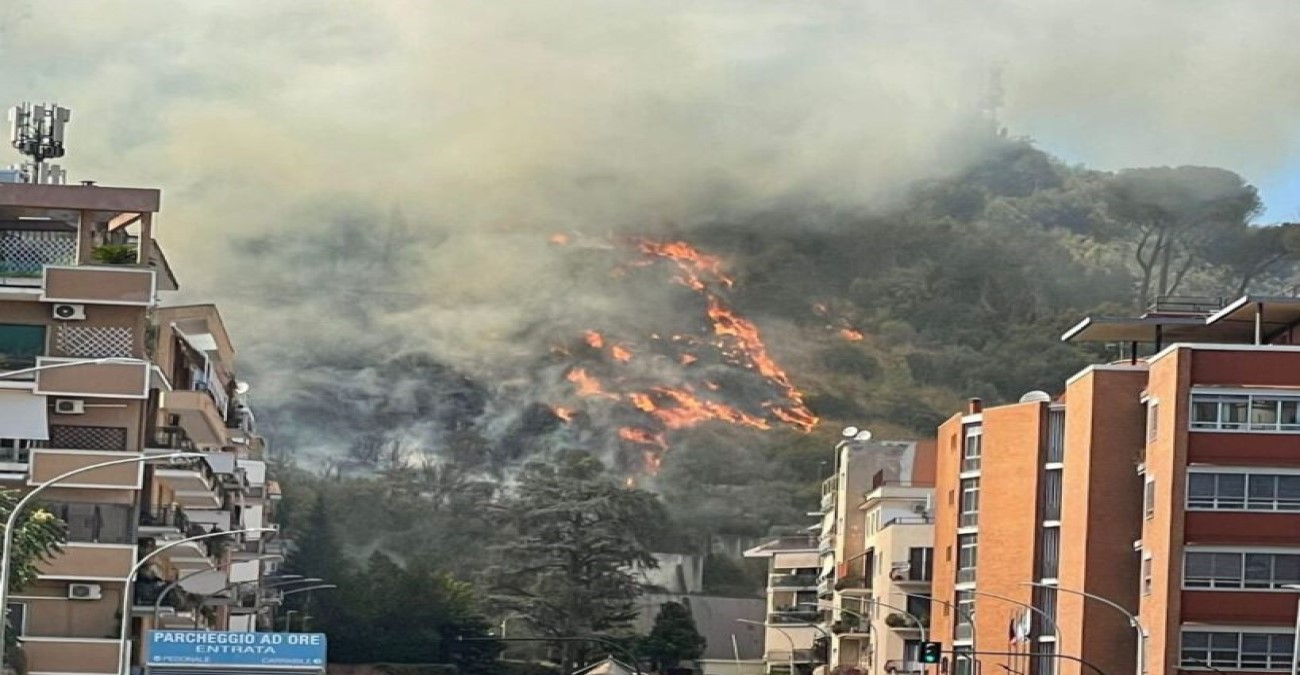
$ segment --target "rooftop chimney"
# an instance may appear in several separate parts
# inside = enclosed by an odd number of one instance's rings
[[[981,413],[983,408],[982,403],[982,399],[975,397],[969,399],[968,404],[968,414],[977,414]]]

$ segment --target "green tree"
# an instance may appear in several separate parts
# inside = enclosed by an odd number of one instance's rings
[[[656,671],[662,673],[677,666],[681,661],[698,659],[703,655],[706,644],[704,637],[699,633],[689,608],[681,603],[670,601],[662,604],[654,622],[651,632],[641,643],[641,651],[654,665]]]
[[[1107,185],[1106,198],[1110,215],[1129,231],[1127,237],[1135,241],[1133,253],[1139,272],[1139,305],[1144,305],[1155,297],[1174,294],[1192,269],[1206,262],[1211,251],[1226,240],[1249,235],[1248,222],[1263,208],[1256,189],[1232,171],[1208,167],[1182,166],[1132,169],[1119,172]]]
[[[66,524],[50,512],[40,508],[27,511],[26,515],[20,518],[15,531],[10,561],[10,578],[9,589],[10,593],[22,591],[36,579],[41,563],[47,561],[61,550],[66,536]],[[9,663],[18,665],[21,673],[23,660],[18,644],[17,636],[6,611],[5,621],[7,626],[4,649]],[[1,491],[0,496],[0,519],[7,520],[22,495],[17,491]]]
[[[497,547],[497,566],[491,572],[495,598],[504,608],[527,618],[533,630],[545,636],[572,637],[599,635],[627,627],[636,614],[635,600],[642,590],[633,569],[655,567],[649,544],[660,532],[667,517],[657,497],[646,491],[622,487],[608,476],[602,463],[584,451],[565,452],[553,463],[531,462],[522,470],[514,493],[505,503],[505,521],[514,538],[510,544]],[[572,642],[561,643],[563,672],[571,672],[578,651]]]

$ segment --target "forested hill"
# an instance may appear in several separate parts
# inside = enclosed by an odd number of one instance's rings
[[[760,329],[764,343],[821,422],[809,433],[777,423],[764,430],[716,421],[667,430],[656,476],[636,475],[637,484],[660,491],[678,524],[671,547],[698,548],[705,534],[763,535],[776,526],[801,524],[839,428],[847,424],[866,426],[881,438],[922,438],[973,395],[994,403],[1014,400],[1031,389],[1057,390],[1064,379],[1105,352],[1103,347],[1059,343],[1061,331],[1088,313],[1130,314],[1161,294],[1228,296],[1244,291],[1289,289],[1295,272],[1296,226],[1251,224],[1261,207],[1255,189],[1230,170],[1200,167],[1144,168],[1110,173],[1066,165],[1022,140],[1000,140],[985,160],[955,175],[916,186],[889,208],[851,209],[820,203],[787,203],[678,226],[667,234],[719,259],[731,279],[726,302]],[[331,355],[326,351],[314,364],[290,360],[295,369],[329,376],[318,390],[300,383],[301,395],[268,411],[286,447],[300,437],[293,429],[315,429],[334,438],[355,438],[345,462],[327,462],[337,482],[322,483],[314,459],[285,474],[304,500],[318,489],[340,490],[342,531],[356,548],[429,555],[451,570],[471,570],[486,527],[482,505],[492,500],[511,467],[564,446],[585,447],[583,439],[544,401],[502,403],[512,391],[425,354]],[[350,385],[360,372],[370,381],[403,383],[376,391]],[[382,396],[399,389],[417,404],[401,408]],[[557,373],[553,353],[534,372]],[[412,440],[411,428],[433,429],[426,441]],[[519,417],[492,417],[507,407],[526,411]],[[603,457],[620,473],[629,470],[619,457]],[[353,258],[390,254],[350,248]],[[742,397],[751,383],[740,382],[729,389]],[[374,308],[363,308],[358,321],[373,321]]]

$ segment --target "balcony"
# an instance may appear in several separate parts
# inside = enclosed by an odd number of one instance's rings
[[[926,673],[926,666],[922,662],[899,660],[890,660],[885,662],[885,672],[900,675],[916,675]]]
[[[34,220],[30,221],[7,221],[0,223],[0,277],[4,277],[6,285],[25,285],[38,286],[45,265],[75,265],[77,261],[77,234],[75,226],[59,221]],[[32,280],[27,285],[18,280]]]
[[[886,625],[895,630],[902,632],[919,632],[922,626],[917,623],[915,619],[908,615],[900,612],[893,612],[886,616],[885,621]],[[923,614],[918,617],[925,626],[928,627],[929,621],[929,616]]]
[[[171,534],[183,534],[189,531],[191,524],[186,516],[183,508],[177,505],[168,505],[144,509],[140,512],[138,521],[140,534],[144,536],[165,536]]]
[[[777,574],[769,576],[769,587],[773,589],[781,589],[802,590],[814,588],[818,585],[818,575],[814,573],[810,574]]]
[[[902,562],[893,564],[890,574],[890,580],[896,584],[901,585],[929,585],[932,581],[932,572],[928,567],[914,566],[907,562]]]
[[[125,578],[135,563],[135,547],[131,545],[109,546],[102,544],[83,546],[71,541],[59,552],[51,556],[48,560],[38,563],[39,575],[44,578],[50,578],[79,580],[108,578],[117,579]]]
[[[40,449],[31,451],[28,485],[37,485],[71,471],[102,463],[114,457],[98,451],[88,451]],[[91,470],[64,481],[61,485],[67,487],[112,488],[138,489],[141,482],[141,469],[139,463],[126,463],[117,465]],[[121,459],[131,458],[131,453],[121,453]]]
[[[869,626],[865,625],[857,615],[843,614],[840,619],[831,625],[831,632],[842,637],[865,637],[869,635]]]
[[[177,416],[179,425],[194,444],[201,447],[219,448],[230,444],[225,419],[224,410],[225,398],[219,398],[207,385],[199,385],[196,389],[168,391],[162,398],[162,407],[166,412]]]
[[[93,303],[123,305],[148,306],[153,304],[156,291],[156,279],[154,270],[131,265],[77,266],[47,266],[44,273],[42,301],[66,303]]]
[[[824,555],[834,552],[836,544],[837,538],[834,532],[820,536],[818,544],[818,553]]]
[[[783,665],[792,661],[796,663],[811,663],[814,658],[814,650],[810,649],[798,649],[794,650],[773,650],[766,652],[765,659],[775,668]]]
[[[817,623],[819,619],[819,613],[816,611],[808,611],[791,609],[770,613],[768,616],[768,623],[775,624],[804,624]]]
[[[28,672],[41,673],[115,673],[120,669],[118,639],[72,638],[51,638],[24,635],[22,639],[22,651],[26,659]]]
[[[835,583],[835,590],[851,594],[870,594],[873,589],[873,582],[871,577],[863,576],[851,576],[838,579]]]
[[[138,399],[147,399],[150,382],[148,362],[100,363],[73,358],[39,357],[37,367],[46,367],[36,373],[34,393],[47,396],[88,397]],[[47,367],[64,363],[68,365],[51,368]]]

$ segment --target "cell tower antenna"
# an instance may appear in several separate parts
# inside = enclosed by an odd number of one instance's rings
[[[35,104],[24,102],[9,110],[11,146],[32,160],[24,167],[28,169],[28,182],[35,184],[50,181],[61,182],[63,172],[52,166],[43,174],[45,160],[59,158],[65,154],[64,139],[64,129],[71,116],[70,110],[55,104]]]

